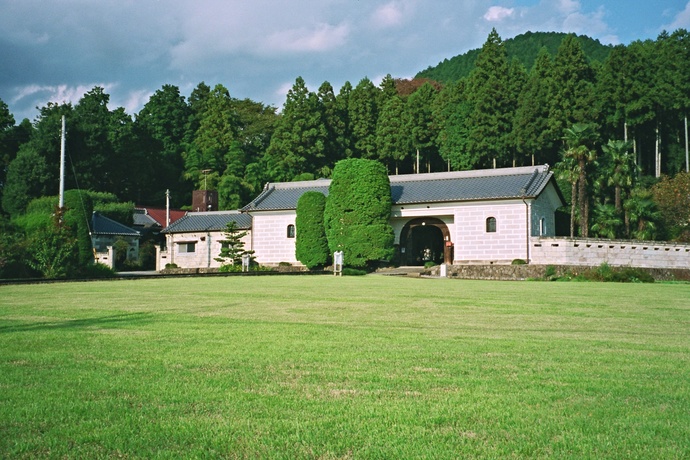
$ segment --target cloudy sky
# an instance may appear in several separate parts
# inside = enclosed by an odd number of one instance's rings
[[[586,34],[606,44],[626,44],[638,39],[655,39],[661,30],[690,29],[690,0],[264,0],[0,0],[0,99],[8,104],[17,121],[36,118],[38,108],[50,101],[76,103],[84,93],[99,84],[111,95],[111,109],[120,106],[135,115],[153,92],[164,84],[176,84],[186,97],[201,80],[212,86],[222,82],[234,97],[249,98],[279,107],[296,78],[301,75],[313,91],[324,81],[328,81],[338,90],[346,80],[355,85],[365,76],[378,83],[385,74],[406,78],[443,60],[481,46],[493,26],[504,40],[528,31],[553,31]]]

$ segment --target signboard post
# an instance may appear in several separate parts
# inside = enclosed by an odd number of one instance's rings
[[[242,272],[247,272],[249,271],[250,259],[251,259],[249,254],[243,254],[242,257]]]
[[[343,251],[335,251],[333,257],[334,264],[333,267],[333,272],[335,276],[342,276],[343,262]]]

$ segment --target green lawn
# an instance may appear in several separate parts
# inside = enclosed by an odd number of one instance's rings
[[[70,457],[175,458],[451,458],[636,458],[663,459],[690,458],[690,284],[638,284],[463,281],[381,277],[275,276],[160,279],[0,287],[0,458]]]

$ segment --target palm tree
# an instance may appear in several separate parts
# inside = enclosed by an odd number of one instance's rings
[[[575,123],[572,127],[565,130],[565,135],[563,138],[566,144],[566,148],[563,154],[565,158],[571,158],[577,163],[578,181],[578,188],[577,201],[579,205],[580,213],[580,236],[587,237],[588,233],[589,211],[587,189],[587,166],[596,159],[596,152],[594,146],[598,138],[595,124],[587,123]]]
[[[564,157],[563,160],[556,165],[556,173],[559,179],[566,181],[571,184],[571,198],[570,227],[570,238],[574,237],[577,205],[577,186],[579,175],[579,171],[577,163],[573,158],[568,157]]]
[[[613,205],[597,203],[594,208],[595,222],[592,226],[592,232],[597,236],[602,238],[615,239],[619,233],[622,224],[620,214]]]
[[[635,160],[634,155],[629,152],[630,148],[630,142],[618,140],[609,140],[607,144],[603,145],[602,149],[607,159],[608,169],[608,186],[614,186],[615,194],[614,202],[615,208],[618,212],[622,212],[622,203],[623,195],[629,193],[629,190],[633,187],[638,170]]]
[[[655,202],[654,202],[652,193],[648,190],[637,188],[632,191],[628,200],[625,201],[624,207],[630,218],[630,222],[635,224],[630,236],[634,239],[645,240],[654,240],[658,234],[658,223],[661,219],[661,214]]]

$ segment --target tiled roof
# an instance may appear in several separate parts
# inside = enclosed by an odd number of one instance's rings
[[[135,237],[140,236],[139,232],[128,227],[104,216],[97,212],[92,213],[92,220],[91,224],[92,228],[92,233],[96,235],[106,235],[129,236],[133,236]]]
[[[251,228],[252,221],[250,216],[246,214],[242,214],[237,211],[211,211],[207,212],[190,212],[180,219],[170,225],[168,228],[164,229],[162,233],[179,233],[209,231],[222,231],[226,229],[227,225],[230,221],[236,222],[238,229],[246,230]]]
[[[160,208],[136,207],[134,215],[134,222],[136,226],[150,227],[154,226],[162,228],[166,228],[166,209]],[[170,222],[171,224],[185,216],[186,211],[171,209],[170,212]]]
[[[512,168],[389,176],[391,184],[391,192],[393,204],[409,204],[451,202],[506,199],[533,198],[538,196],[554,175],[546,166]],[[258,211],[295,209],[300,196],[307,191],[318,191],[327,196],[330,180],[321,179],[314,181],[275,183],[269,183],[258,197],[242,209],[242,211]]]
[[[148,215],[144,209],[134,209],[133,220],[134,226],[147,228],[154,227],[160,227],[160,224],[154,219],[149,215]]]

